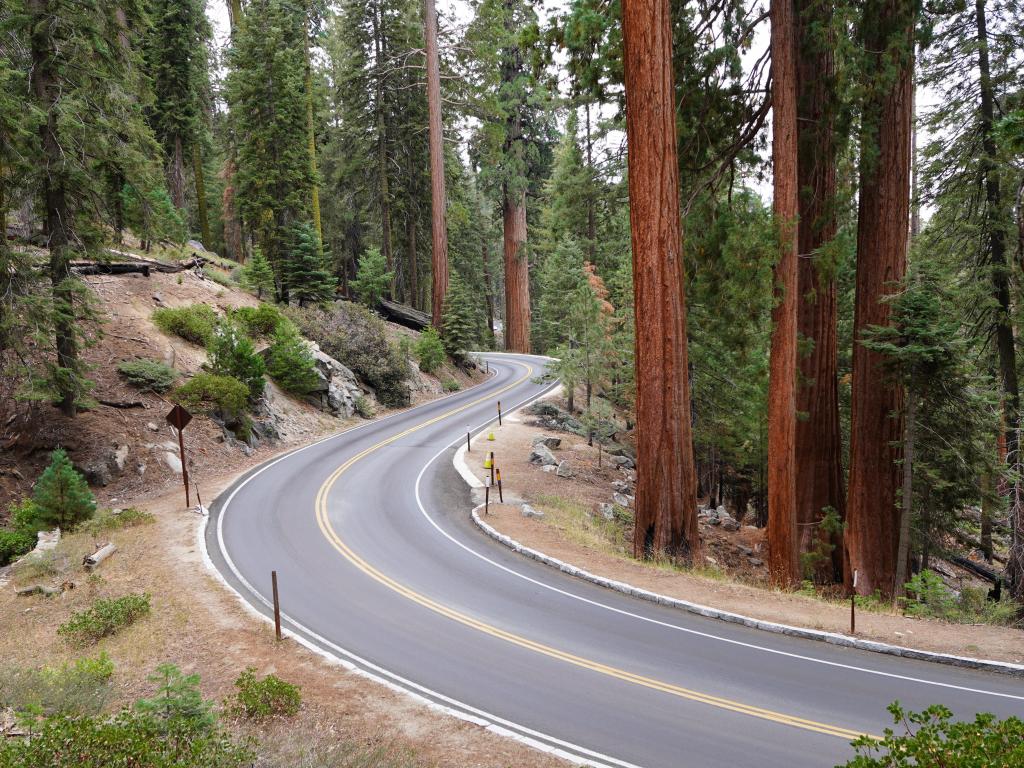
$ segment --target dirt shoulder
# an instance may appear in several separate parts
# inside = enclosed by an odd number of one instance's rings
[[[56,573],[18,579],[0,590],[0,616],[4,616],[0,652],[4,666],[58,665],[64,661],[105,651],[115,663],[115,707],[153,692],[147,677],[160,662],[168,661],[201,676],[203,693],[218,700],[232,692],[233,680],[248,666],[256,666],[260,674],[272,673],[301,686],[304,703],[300,715],[259,729],[260,765],[296,765],[320,745],[327,747],[342,739],[371,749],[383,744],[387,754],[401,757],[380,764],[497,767],[512,765],[556,766],[564,763],[479,727],[431,710],[392,690],[331,664],[292,641],[274,642],[272,626],[253,618],[204,566],[196,535],[199,516],[184,509],[180,489],[174,488],[145,499],[132,499],[136,506],[154,515],[154,522],[102,535],[119,549],[90,579],[78,563],[96,543],[84,533],[67,536],[60,546]],[[58,625],[99,597],[148,592],[152,601],[151,615],[89,649],[71,647],[55,634]],[[15,596],[15,587],[28,583],[58,584],[68,579],[77,585],[57,598]],[[211,499],[232,483],[244,467],[205,480],[204,491]],[[250,466],[269,456],[251,457]]]
[[[764,532],[749,525],[732,533],[702,521],[701,531],[709,566],[697,573],[662,564],[646,564],[632,559],[628,527],[616,519],[606,520],[599,506],[613,500],[612,482],[629,485],[630,470],[611,465],[606,454],[598,467],[598,449],[587,445],[583,438],[530,425],[531,417],[521,411],[494,431],[494,442],[487,441],[485,433],[474,447],[469,469],[482,478],[482,448],[495,453],[495,463],[501,469],[506,505],[493,505],[487,522],[498,531],[529,547],[592,573],[664,595],[768,621],[838,633],[849,632],[849,604],[781,591],[764,585]],[[1024,664],[1024,630],[988,625],[965,625],[908,617],[894,611],[861,609],[857,616],[857,635],[862,638],[937,652]],[[565,461],[572,476],[567,478],[529,462],[533,439],[543,434],[562,439],[561,445],[552,451],[556,461]],[[525,517],[517,504],[525,501],[543,513],[545,517]]]

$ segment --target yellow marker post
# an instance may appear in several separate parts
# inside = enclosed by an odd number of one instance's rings
[[[495,436],[493,431],[488,432],[488,439],[489,441],[493,441],[495,440]]]

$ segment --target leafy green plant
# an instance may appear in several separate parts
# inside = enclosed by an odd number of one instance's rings
[[[250,337],[269,337],[276,331],[281,324],[288,321],[278,308],[272,304],[266,303],[261,303],[256,307],[240,307],[232,311],[231,316]]]
[[[359,395],[354,402],[355,412],[364,419],[370,419],[374,417],[375,413],[371,401],[365,395]]]
[[[229,274],[222,270],[208,264],[203,266],[203,273],[205,277],[222,286],[230,288],[234,288],[236,284]]]
[[[433,373],[444,363],[446,355],[444,346],[437,330],[429,325],[421,334],[415,345],[415,351],[420,369],[426,373]]]
[[[165,392],[171,388],[178,375],[174,369],[158,361],[149,359],[138,359],[136,360],[126,360],[119,363],[117,367],[118,373],[130,384],[143,391],[151,391],[161,393]]]
[[[218,324],[207,345],[209,360],[209,368],[212,373],[223,376],[230,376],[240,381],[247,387],[249,400],[254,402],[263,394],[265,366],[264,360],[256,351],[250,339],[232,322],[225,320]]]
[[[457,380],[453,378],[448,378],[444,380],[442,386],[446,392],[455,392],[460,390],[461,386]]]
[[[955,595],[946,586],[939,575],[931,570],[926,569],[914,575],[906,585],[907,599],[905,610],[908,615],[941,618],[951,618],[957,610],[957,603]]]
[[[33,494],[33,502],[38,512],[38,518],[44,527],[58,527],[65,531],[73,530],[78,524],[92,517],[96,509],[95,500],[85,480],[73,467],[65,451],[59,448],[51,453],[51,463],[40,477],[35,486]]]
[[[260,719],[272,716],[291,716],[299,711],[301,704],[300,687],[283,681],[272,673],[259,680],[254,667],[249,667],[235,680],[236,693],[226,701],[228,709],[236,718]]]
[[[835,509],[831,507],[824,507],[821,520],[817,523],[813,545],[811,550],[800,555],[801,567],[804,579],[812,581],[824,572],[831,576],[829,565],[832,560],[837,535],[844,530],[845,524]],[[832,579],[826,577],[823,581],[830,583]]]
[[[183,722],[200,731],[207,731],[215,725],[216,718],[213,712],[213,702],[203,699],[199,686],[200,678],[197,674],[185,675],[173,663],[162,663],[148,679],[157,684],[157,691],[153,698],[137,700],[135,704],[136,711],[149,715],[167,725],[172,722]]]
[[[385,258],[379,249],[375,247],[370,249],[358,258],[357,273],[356,278],[350,281],[350,285],[365,306],[371,309],[377,306],[394,277],[394,271],[388,271]]]
[[[869,736],[863,736],[851,742],[858,756],[844,764],[844,768],[921,768],[927,766],[970,766],[974,768],[1001,768],[1024,764],[1024,722],[1014,716],[1001,721],[989,713],[976,714],[974,721],[952,721],[952,712],[944,706],[934,705],[920,712],[905,711],[897,701],[887,708],[897,726],[901,726],[903,733],[899,735],[891,728],[886,728],[881,741]]]
[[[95,643],[104,637],[111,635],[130,625],[150,612],[150,595],[145,594],[131,594],[116,598],[103,598],[96,600],[89,609],[73,614],[71,618],[58,627],[58,634],[70,642],[77,644]]]
[[[205,304],[194,304],[189,306],[176,308],[162,308],[155,311],[152,315],[153,322],[163,332],[171,335],[175,335],[185,340],[198,345],[205,346],[212,337],[217,320],[216,312],[209,306]]]
[[[201,372],[176,390],[170,399],[190,409],[211,408],[226,418],[236,419],[244,413],[249,395],[249,389],[240,381],[233,377]]]
[[[21,530],[0,529],[0,567],[7,565],[24,554],[32,550],[36,543],[36,534]]]
[[[286,322],[279,325],[274,332],[272,342],[267,354],[267,373],[286,391],[300,395],[307,394],[315,389],[319,381],[313,354],[292,323]]]
[[[78,659],[71,663],[65,663],[59,667],[27,668],[9,668],[0,670],[0,708],[9,707],[19,716],[51,716],[56,715],[79,716],[100,714],[109,698],[110,689],[109,684],[115,666],[104,651],[98,657]]]

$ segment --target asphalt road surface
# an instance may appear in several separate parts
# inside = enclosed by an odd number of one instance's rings
[[[229,583],[260,612],[270,613],[271,569],[277,569],[285,629],[308,643],[413,693],[495,729],[594,764],[665,768],[833,766],[854,756],[848,742],[859,733],[881,734],[891,720],[884,707],[896,699],[912,709],[943,702],[962,718],[983,710],[1003,716],[1024,714],[1024,680],[841,648],[701,618],[590,585],[521,557],[485,537],[469,520],[472,495],[451,462],[469,427],[474,433],[493,421],[498,399],[506,411],[543,394],[548,386],[535,381],[546,361],[536,357],[495,355],[488,358],[494,376],[474,388],[337,435],[264,464],[241,478],[214,503],[206,535],[211,560]]]

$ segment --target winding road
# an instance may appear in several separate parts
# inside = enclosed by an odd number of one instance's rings
[[[278,572],[284,627],[298,640],[463,717],[577,761],[598,765],[667,768],[832,766],[853,757],[848,741],[859,733],[879,734],[891,721],[884,707],[895,699],[914,709],[942,702],[963,718],[983,710],[1003,716],[1024,714],[1024,682],[1015,678],[836,647],[702,618],[597,587],[521,557],[484,536],[470,521],[471,492],[452,466],[453,452],[464,443],[467,427],[476,432],[492,422],[498,399],[507,411],[544,393],[548,385],[535,383],[546,361],[530,356],[488,355],[493,377],[471,389],[355,428],[275,459],[241,477],[214,502],[204,538],[211,561],[230,586],[259,612],[270,615],[271,568]]]

